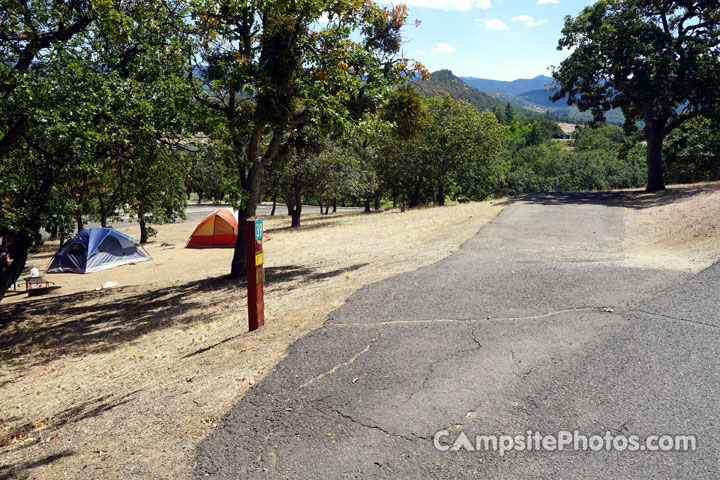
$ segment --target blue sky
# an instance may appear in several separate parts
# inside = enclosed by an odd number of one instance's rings
[[[541,74],[550,75],[549,66],[559,64],[569,53],[556,50],[565,15],[575,16],[594,0],[403,0],[409,7],[408,25],[404,33],[404,52],[406,56],[422,62],[431,72],[441,69],[451,69],[456,76],[469,76],[501,80],[513,80],[519,78],[531,78]],[[398,0],[375,0],[380,4],[398,4]],[[415,19],[420,20],[420,27],[415,27],[413,23]]]

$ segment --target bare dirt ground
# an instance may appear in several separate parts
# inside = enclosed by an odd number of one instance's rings
[[[186,478],[192,470],[195,446],[251,385],[263,378],[284,355],[287,345],[321,325],[328,314],[364,285],[438,261],[454,252],[504,207],[500,201],[408,211],[307,217],[301,230],[290,230],[287,217],[266,218],[266,227],[273,240],[264,245],[266,264],[266,326],[248,334],[244,285],[226,278],[233,252],[228,249],[183,249],[195,223],[188,222],[158,227],[160,233],[147,248],[154,260],[87,275],[55,274],[47,277],[63,287],[63,296],[35,297],[8,294],[0,308],[0,334],[0,478]],[[30,258],[42,271],[49,262],[51,252]],[[119,287],[96,291],[105,281],[114,281]],[[137,236],[137,226],[123,230]]]
[[[637,192],[626,200],[626,239],[624,246],[628,264],[639,267],[677,269],[697,272],[720,260],[720,183],[706,183],[702,184],[670,186],[666,191],[652,194]]]

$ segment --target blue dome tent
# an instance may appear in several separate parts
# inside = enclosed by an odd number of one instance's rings
[[[140,244],[129,236],[120,232],[107,228],[91,228],[77,233],[74,237],[66,241],[55,255],[45,273],[62,273],[66,272],[79,273],[91,273],[123,265],[150,260],[151,258]]]

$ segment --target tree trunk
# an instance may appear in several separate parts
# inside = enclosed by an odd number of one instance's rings
[[[376,196],[374,200],[374,208],[375,210],[379,210],[380,208],[380,197],[378,196]]]
[[[336,213],[337,211],[337,198],[334,198],[333,201],[333,208],[332,213]]]
[[[364,213],[371,213],[370,200],[370,199],[368,196],[365,200],[364,205]]]
[[[27,117],[23,115],[18,118],[14,122],[0,139],[0,158],[2,158],[9,152],[10,152],[15,145],[20,139],[25,129],[25,125],[27,121]]]
[[[248,199],[245,209],[238,211],[238,224],[239,228],[232,261],[230,278],[242,278],[246,276],[247,252],[245,226],[247,219],[254,217],[256,213],[265,166],[276,158],[283,137],[279,135],[273,135],[266,149],[264,154],[260,155],[260,144],[265,124],[256,116],[255,130],[251,136],[247,145],[246,154],[247,158],[253,163],[241,185],[248,193]]]
[[[288,216],[292,216],[292,214],[294,210],[294,200],[292,196],[290,195],[286,195],[285,201],[288,212]]]
[[[56,240],[58,237],[58,233],[59,229],[58,225],[53,225],[48,232],[49,234],[49,239],[52,240]]]
[[[79,232],[83,230],[84,230],[84,226],[82,216],[82,214],[76,211],[75,218],[77,226],[77,231]]]
[[[657,128],[646,127],[644,132],[647,143],[647,155],[648,177],[647,192],[653,192],[665,189],[663,174],[662,159],[662,150],[663,136]]]
[[[294,208],[292,213],[291,228],[297,228],[301,226],[301,222],[302,204],[301,192],[297,191],[295,195],[294,202]]]
[[[101,222],[101,227],[106,228],[107,228],[107,216],[108,216],[106,212],[102,212],[101,215],[100,224]]]
[[[30,247],[30,238],[23,237],[10,244],[7,252],[12,260],[10,265],[7,264],[7,259],[5,254],[0,254],[0,302],[9,288],[13,286],[14,282],[19,278],[26,262],[28,251]],[[9,318],[0,321],[0,325],[11,319]]]
[[[198,191],[198,196],[197,205],[200,205],[202,201],[203,194],[202,191]]]
[[[416,207],[420,204],[419,197],[419,192],[420,191],[416,190],[411,193],[409,200],[409,207],[411,208]]]
[[[440,206],[444,206],[445,204],[445,195],[443,182],[439,182],[438,195],[438,199],[437,199],[439,207]]]
[[[138,221],[140,228],[140,244],[146,244],[148,240],[148,232],[147,225],[144,214],[145,214],[144,206],[140,206],[138,210]]]
[[[274,216],[275,214],[277,202],[277,197],[278,196],[274,195],[272,201],[272,205],[271,216]]]
[[[328,198],[327,204],[326,202],[325,210],[324,214],[327,215],[329,214],[329,210],[331,202]]]
[[[421,177],[418,181],[414,190],[411,194],[410,201],[410,207],[417,207],[420,203],[420,190],[422,186],[423,178]]]
[[[8,288],[12,286],[22,272],[27,258],[28,251],[32,243],[32,237],[27,234],[15,238],[13,242],[8,245],[8,252],[13,262],[8,266],[6,261],[0,267],[0,301],[3,298]],[[42,179],[39,185],[31,190],[24,200],[30,204],[27,220],[24,226],[26,231],[34,234],[38,234],[41,228],[40,224],[36,223],[41,216],[46,210],[50,192],[55,181],[55,172],[51,169],[46,169],[42,174]],[[4,241],[8,242],[5,237]]]
[[[264,165],[262,159],[253,163],[248,176],[248,200],[245,209],[238,211],[238,224],[239,230],[234,251],[234,255],[231,265],[231,278],[240,278],[245,277],[246,273],[247,260],[245,226],[247,219],[254,217],[256,213],[262,179],[264,171]]]

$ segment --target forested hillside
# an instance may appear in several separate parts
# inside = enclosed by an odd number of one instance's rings
[[[526,106],[526,102],[540,107],[563,116],[575,118],[580,121],[588,121],[592,119],[592,114],[589,112],[582,112],[574,105],[567,105],[566,101],[551,102],[550,97],[551,93],[544,89],[539,89],[525,92],[519,95],[515,99],[515,103]],[[607,123],[621,125],[624,121],[624,117],[621,110],[618,108],[607,111],[605,115]]]
[[[497,108],[504,108],[506,102],[493,97],[470,86],[456,76],[449,70],[440,70],[431,74],[427,80],[416,81],[415,84],[419,91],[426,96],[435,96],[437,91],[446,91],[453,99],[466,101],[475,107],[480,111],[487,110],[492,111]],[[535,114],[529,110],[521,108],[516,108],[517,115],[526,116]]]

